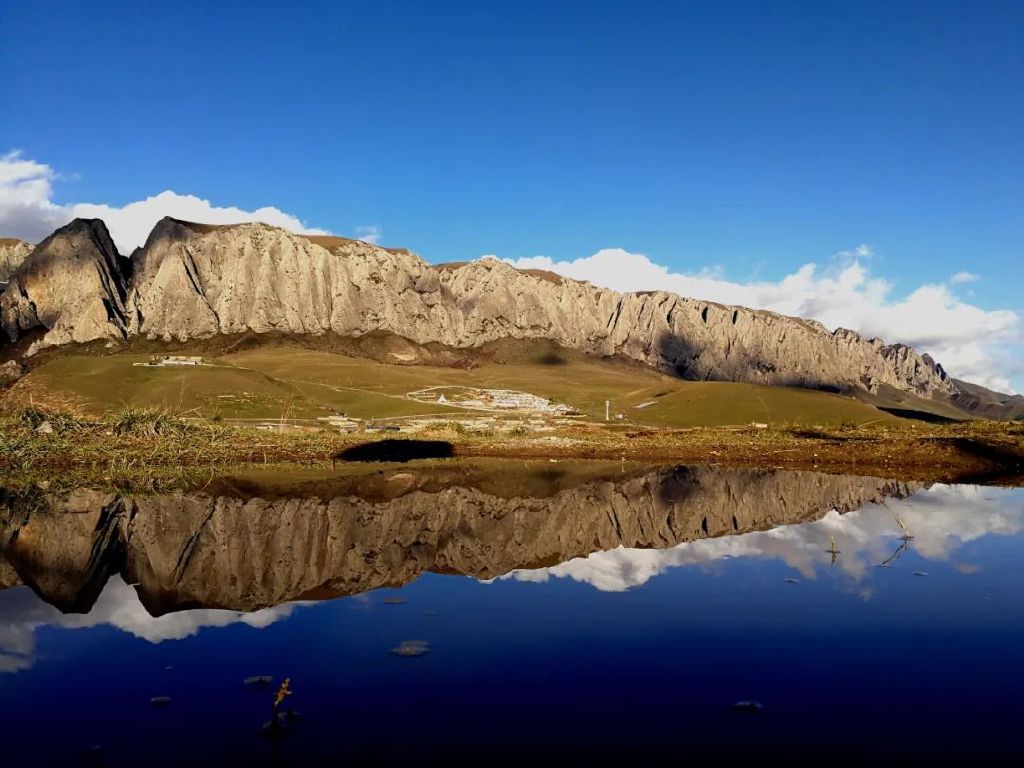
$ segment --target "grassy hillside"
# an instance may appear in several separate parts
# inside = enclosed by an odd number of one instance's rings
[[[467,368],[389,364],[286,344],[277,344],[206,358],[212,365],[193,368],[151,368],[132,365],[149,360],[149,354],[60,354],[41,364],[4,395],[3,404],[10,408],[32,403],[98,415],[125,405],[155,407],[224,419],[313,418],[335,411],[366,419],[422,414],[466,413],[454,408],[406,399],[407,392],[431,386],[473,386],[527,391],[574,407],[590,419],[603,420],[606,400],[631,423],[653,426],[719,426],[751,423],[823,425],[885,421],[895,418],[852,398],[804,390],[715,382],[686,382],[634,366],[573,355],[558,358],[513,356]]]

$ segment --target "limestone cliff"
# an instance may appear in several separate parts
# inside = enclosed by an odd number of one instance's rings
[[[35,248],[10,277],[9,285],[0,296],[0,322],[10,338],[15,339],[23,332],[38,329],[45,330],[44,345],[49,346],[77,342],[124,338],[127,332],[124,301],[127,294],[126,263],[119,255],[102,221],[77,219],[54,233]]]
[[[958,390],[934,360],[903,345],[887,345],[841,329],[831,333],[819,323],[681,297],[665,292],[620,293],[545,273],[523,272],[493,258],[459,265],[431,266],[411,253],[340,238],[305,237],[262,224],[202,226],[164,218],[128,262],[116,254],[101,222],[76,221],[41,244],[17,271],[0,301],[0,320],[11,339],[36,326],[48,330],[38,346],[138,335],[153,339],[184,340],[247,332],[355,336],[384,331],[419,343],[466,349],[499,339],[546,339],[599,356],[617,355],[687,378],[877,392],[888,387],[922,396],[948,398]]]
[[[440,483],[405,470],[385,480],[395,495],[251,495],[195,493],[127,497],[82,490],[61,497],[33,494],[7,497],[6,511],[0,506],[0,560],[6,559],[22,580],[63,610],[88,611],[109,576],[117,572],[137,587],[142,602],[153,614],[199,606],[251,610],[292,600],[346,595],[409,582],[428,570],[490,579],[515,569],[541,567],[617,547],[665,548],[689,541],[735,534],[817,519],[829,510],[850,511],[870,502],[910,495],[917,486],[893,481],[802,472],[672,468],[593,478],[542,496],[504,496],[470,485]]]
[[[247,332],[356,335],[383,330],[422,344],[436,343],[455,348],[473,347],[501,338],[547,339],[597,355],[621,355],[684,378],[750,382],[846,390],[860,387],[874,392],[883,384],[924,396],[953,391],[941,367],[905,346],[887,346],[845,330],[832,333],[819,324],[763,312],[719,305],[663,293],[620,293],[549,275],[521,272],[498,260],[483,260],[453,267],[433,267],[412,254],[339,238],[307,238],[261,224],[205,228],[166,219],[155,228],[145,247],[132,255],[131,332],[168,340]]]
[[[0,284],[7,283],[11,276],[33,249],[32,245],[24,241],[10,238],[0,238]]]

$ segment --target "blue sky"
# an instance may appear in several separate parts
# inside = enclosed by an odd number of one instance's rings
[[[270,205],[340,235],[378,226],[386,244],[408,246],[431,261],[461,260],[489,253],[512,259],[540,256],[567,263],[613,247],[646,257],[676,273],[713,269],[735,281],[778,281],[812,261],[825,270],[832,255],[868,243],[870,272],[889,281],[892,300],[966,270],[981,278],[957,287],[958,296],[984,310],[1021,310],[1024,238],[1024,4],[1017,2],[791,3],[459,2],[150,4],[144,3],[11,3],[1,23],[0,84],[7,108],[0,129],[0,153],[13,149],[53,170],[52,203],[87,202],[119,206],[169,190],[248,210]]]

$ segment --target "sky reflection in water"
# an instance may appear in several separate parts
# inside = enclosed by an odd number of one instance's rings
[[[1019,595],[1024,575],[1024,490],[1020,489],[938,486],[843,514],[831,511],[810,522],[685,543],[666,549],[613,549],[544,568],[516,570],[489,580],[427,573],[403,587],[319,602],[293,602],[249,613],[201,608],[151,617],[121,576],[111,576],[88,614],[62,614],[21,585],[0,592],[0,713],[14,734],[10,756],[43,764],[171,764],[232,758],[262,764],[332,762],[340,756],[385,759],[504,744],[503,753],[671,755],[832,751],[838,757],[1016,754],[1024,745],[1018,729],[1024,668],[1019,653],[1024,611]],[[291,678],[302,720],[280,744],[269,744],[258,732],[268,715],[270,691],[243,685],[243,678],[264,674]],[[429,654],[398,658],[388,650],[413,638],[429,642]],[[764,714],[744,717],[730,708],[740,698],[764,702]],[[171,696],[168,707],[152,708],[149,698]],[[905,548],[899,518],[913,537]]]

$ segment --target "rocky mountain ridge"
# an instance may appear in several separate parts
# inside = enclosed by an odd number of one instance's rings
[[[960,390],[936,361],[905,346],[866,338],[844,328],[831,332],[818,322],[676,296],[666,292],[621,293],[546,273],[519,270],[494,258],[452,265],[431,265],[409,252],[342,238],[307,237],[263,224],[199,225],[166,218],[155,226],[146,243],[128,258],[119,256],[101,220],[75,220],[46,239],[16,268],[0,298],[0,325],[12,342],[30,331],[40,335],[29,351],[69,343],[102,340],[121,342],[136,337],[177,342],[240,333],[329,334],[350,338],[383,331],[419,343],[466,350],[502,338],[550,340],[598,356],[620,356],[687,379],[732,381],[875,393],[889,389],[924,397],[953,398]]]

